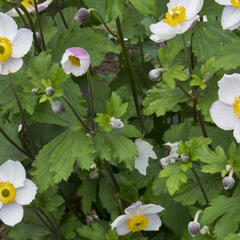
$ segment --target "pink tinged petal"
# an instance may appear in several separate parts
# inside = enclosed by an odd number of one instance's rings
[[[73,66],[72,64],[71,72],[74,76],[78,77],[81,76],[87,72],[88,68],[86,70],[86,66],[82,66],[81,64],[81,67]]]
[[[37,4],[38,10],[40,12],[44,11],[52,2],[54,0],[48,0],[40,4]],[[35,9],[34,9],[29,12],[34,13],[35,13]]]
[[[12,57],[15,58],[19,58],[24,56],[30,49],[32,45],[33,38],[33,34],[31,30],[23,28],[22,28],[18,30],[16,37],[13,42],[12,49]]]
[[[117,217],[111,225],[112,229],[116,228],[117,227],[123,223],[129,220],[130,217],[126,215],[122,215],[118,217]]]
[[[234,129],[233,134],[237,142],[240,143],[240,121],[238,121]]]
[[[145,216],[148,217],[148,226],[143,230],[146,231],[158,231],[162,224],[162,222],[160,218],[157,214],[153,214]]]
[[[76,47],[72,47],[74,48],[69,48],[66,50],[72,54],[70,55],[72,55],[81,59],[84,58],[90,58],[89,54],[88,53],[85,49]]]
[[[234,8],[236,7],[230,6],[225,6],[223,10],[222,15],[221,23],[224,30],[228,30],[232,31],[239,27],[240,25],[240,7]]]
[[[72,68],[72,64],[68,61],[61,63],[63,69],[66,74],[71,74]]]
[[[219,89],[218,93],[220,101],[225,103],[231,105],[234,103],[235,97],[236,97],[240,96],[240,74],[235,73],[231,75],[228,75],[226,73],[218,83]]]
[[[220,101],[217,101],[213,103],[210,109],[210,114],[213,121],[219,128],[226,130],[230,130],[234,129],[236,125],[239,120],[238,121],[237,115],[236,117],[233,110],[233,106],[226,104]]]
[[[22,58],[11,58],[8,60],[3,64],[2,63],[2,68],[0,74],[1,75],[6,75],[17,72],[22,66],[23,65],[23,61]]]
[[[164,208],[159,205],[153,204],[146,204],[148,205],[144,205],[138,208],[138,214],[143,215],[148,215],[158,213],[164,210]]]
[[[142,207],[142,202],[140,201],[136,201],[138,202],[134,203],[124,210],[124,212],[128,215],[133,216],[137,215],[137,210],[141,205]]]
[[[4,205],[0,210],[0,218],[3,223],[10,226],[14,226],[18,223],[22,221],[23,215],[23,207],[20,205],[14,202],[11,203],[6,205]]]
[[[199,17],[198,15],[196,16],[190,20],[182,22],[180,25],[179,23],[180,27],[178,31],[178,34],[182,34],[188,31],[193,27],[194,27],[194,25],[199,21]]]
[[[0,168],[0,182],[4,181],[8,181],[13,184],[15,188],[18,188],[24,186],[24,183],[26,179],[26,173],[24,168],[22,164],[18,161],[8,160],[8,161],[1,165]]]
[[[5,37],[9,39],[11,41],[13,41],[17,33],[17,25],[13,19],[9,16],[6,14],[0,13],[0,37]]]
[[[27,205],[31,203],[35,198],[37,191],[37,186],[31,180],[27,179],[26,179],[23,187],[17,189],[17,193],[16,195],[15,202],[21,205]]]
[[[218,4],[223,5],[232,5],[231,0],[215,0]]]

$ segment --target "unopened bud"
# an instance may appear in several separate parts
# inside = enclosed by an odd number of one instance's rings
[[[90,16],[89,10],[85,8],[80,8],[75,16],[75,17],[74,19],[81,22],[84,22],[88,20]]]
[[[159,69],[154,69],[150,71],[148,75],[150,80],[156,81],[157,80],[160,78],[161,73]]]
[[[181,153],[180,160],[183,162],[188,162],[190,158],[188,154],[184,153],[182,155]]]
[[[228,164],[227,166],[226,164],[226,169],[228,172],[232,170],[232,166]]]
[[[51,107],[53,111],[54,112],[60,114],[65,112],[65,108],[63,104],[61,103],[63,102],[58,101],[54,101],[56,102],[51,103]]]
[[[227,190],[229,190],[233,188],[235,184],[235,181],[233,177],[225,176],[227,177],[224,177],[222,181],[224,189]]]
[[[120,129],[124,127],[124,126],[123,122],[119,119],[113,118],[115,117],[111,117],[110,119],[110,123],[111,123],[113,129]]]
[[[169,158],[167,157],[163,158],[161,158],[160,161],[160,163],[163,168],[169,165],[170,163]]]
[[[52,87],[47,87],[45,90],[46,95],[49,96],[53,96],[55,92],[54,88]]]
[[[191,236],[194,237],[199,233],[200,228],[200,224],[197,222],[192,221],[190,222],[189,222],[188,226],[188,230]]]
[[[91,171],[89,177],[90,175],[90,179],[94,179],[98,178],[99,175],[97,171],[96,170],[92,170],[94,171]]]
[[[205,225],[205,226],[202,227],[200,231],[201,234],[204,235],[208,233],[209,231],[209,227]]]

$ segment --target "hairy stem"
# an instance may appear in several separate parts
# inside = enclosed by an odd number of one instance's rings
[[[92,84],[90,71],[88,71],[87,74],[88,85],[88,89],[90,94],[90,102],[91,118],[91,128],[92,132],[95,132],[95,123],[94,119],[95,113],[94,103],[93,90]]]
[[[105,165],[110,177],[115,188],[118,193],[120,191],[120,187],[113,173],[111,165],[105,160],[104,163],[105,161]]]

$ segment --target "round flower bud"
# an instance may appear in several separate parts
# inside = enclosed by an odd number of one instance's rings
[[[49,96],[53,96],[55,92],[54,88],[52,87],[47,87],[45,90],[46,95]]]
[[[113,129],[120,129],[124,127],[124,126],[123,122],[119,119],[113,118],[115,117],[111,117],[110,119],[110,123],[111,123]]]
[[[232,170],[232,166],[228,164],[227,166],[226,164],[226,169],[227,171],[231,171]]]
[[[61,103],[63,102],[57,101],[56,101],[52,104],[51,105],[53,112],[60,114],[65,112],[65,108],[63,104]]]
[[[159,79],[161,74],[161,71],[158,69],[154,69],[150,71],[148,75],[150,80],[155,81]]]
[[[200,224],[197,222],[192,221],[190,222],[189,222],[188,226],[188,230],[191,236],[194,237],[197,235],[200,229]]]
[[[90,169],[95,169],[96,167],[96,163],[92,163],[94,164],[91,164]]]
[[[200,231],[201,234],[204,235],[208,233],[209,231],[209,227],[205,225],[205,226],[202,227]]]
[[[227,190],[229,190],[233,188],[235,184],[235,181],[233,177],[225,176],[227,177],[224,177],[222,181],[224,189]]]
[[[160,159],[160,163],[163,168],[169,165],[170,163],[169,158],[167,157]]]
[[[75,16],[75,17],[74,19],[81,22],[84,22],[88,20],[90,16],[89,10],[85,8],[80,8]]]
[[[90,175],[90,179],[94,179],[98,178],[99,175],[97,171],[95,170],[93,170],[91,171],[89,177]]]
[[[183,162],[188,162],[190,158],[188,154],[184,153],[182,155],[181,153],[180,160]]]

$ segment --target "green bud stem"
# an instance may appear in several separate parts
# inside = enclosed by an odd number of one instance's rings
[[[198,222],[199,217],[202,212],[202,210],[198,210],[196,214],[195,213],[194,222]]]

